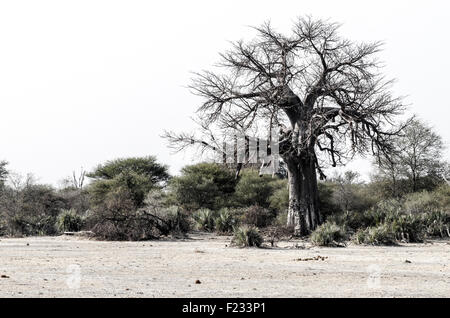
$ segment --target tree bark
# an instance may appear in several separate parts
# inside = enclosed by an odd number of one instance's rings
[[[287,164],[289,181],[289,205],[287,226],[294,227],[295,235],[300,236],[306,235],[315,230],[321,222],[318,200],[318,193],[317,178],[314,160],[310,157],[296,160],[294,159],[287,160]]]

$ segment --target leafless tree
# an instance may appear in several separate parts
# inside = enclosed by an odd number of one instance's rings
[[[359,181],[360,174],[357,172],[351,171],[347,171],[343,174],[336,174],[333,180],[336,183],[337,187],[333,194],[334,198],[339,205],[342,209],[342,210],[347,212],[351,210],[354,205],[355,201],[358,199],[355,192],[355,185],[361,184]]]
[[[375,160],[375,164],[378,169],[377,174],[373,176],[376,179],[380,177],[384,180],[389,180],[389,188],[388,190],[393,197],[398,197],[401,195],[400,186],[400,182],[403,177],[400,156],[402,151],[398,149],[394,149],[389,155],[389,157],[383,156]],[[394,144],[399,145],[398,141],[397,137],[394,142]]]
[[[79,174],[74,170],[72,173],[72,176],[69,176],[65,178],[60,181],[60,186],[64,188],[72,188],[76,190],[83,190],[83,189],[85,182],[87,172],[81,167]]]
[[[72,179],[72,183],[74,187],[74,188],[82,190],[83,188],[86,175],[86,171],[82,168],[81,167],[80,173],[77,177],[77,175],[75,171],[73,171]]]
[[[397,178],[402,177],[410,181],[411,187],[411,191],[417,191],[420,178],[426,176],[442,180],[444,175],[445,165],[442,161],[442,152],[444,145],[441,136],[435,133],[432,128],[418,119],[414,118],[404,130],[402,134],[394,139],[395,155],[390,157],[389,160],[383,157],[380,163],[381,172]],[[393,183],[397,180],[393,178]]]
[[[297,19],[290,36],[276,32],[268,22],[255,29],[258,36],[251,42],[238,41],[232,44],[232,48],[221,55],[221,61],[216,72],[206,71],[197,74],[191,86],[193,92],[204,98],[204,102],[198,109],[199,121],[203,130],[212,132],[197,138],[195,134],[178,134],[170,132],[165,135],[172,144],[182,149],[193,144],[198,144],[204,149],[218,149],[208,141],[220,143],[214,133],[231,129],[242,131],[265,128],[269,136],[272,129],[280,129],[280,155],[288,168],[290,194],[288,225],[295,227],[296,234],[303,235],[315,229],[322,220],[319,210],[318,201],[317,174],[321,179],[325,179],[324,168],[330,165],[334,167],[344,163],[358,153],[388,154],[391,150],[390,138],[398,133],[402,127],[395,126],[394,118],[405,110],[400,99],[390,93],[392,81],[384,79],[380,72],[381,64],[375,57],[381,48],[381,43],[356,43],[338,36],[339,24],[307,17]]]

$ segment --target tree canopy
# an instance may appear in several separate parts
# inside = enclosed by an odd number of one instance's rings
[[[170,183],[171,188],[176,201],[184,207],[191,210],[195,210],[201,208],[217,209],[222,207],[227,204],[229,199],[233,195],[237,181],[232,171],[221,165],[213,163],[201,163],[194,165],[186,166],[181,171],[181,176],[173,178]]]
[[[91,185],[89,190],[95,202],[101,202],[106,197],[108,193],[115,191],[120,188],[129,192],[132,197],[133,202],[138,206],[142,205],[147,194],[151,189],[158,188],[164,185],[168,181],[170,177],[167,166],[159,164],[154,156],[140,158],[134,158],[118,159],[110,161],[98,166],[95,170],[87,175],[89,178],[93,178],[94,182]]]
[[[393,139],[394,150],[388,158],[382,157],[378,164],[380,173],[390,179],[392,191],[396,195],[400,194],[399,183],[404,180],[409,181],[409,192],[414,192],[420,189],[428,189],[427,185],[432,185],[437,186],[445,177],[445,164],[442,159],[442,153],[444,148],[444,144],[441,137],[428,125],[422,121],[414,118],[410,122],[401,135],[397,136]]]

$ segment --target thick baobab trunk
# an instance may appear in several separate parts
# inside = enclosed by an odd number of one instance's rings
[[[318,201],[318,192],[317,179],[314,161],[311,159],[303,159],[299,160],[288,160],[287,164],[289,177],[289,197],[288,226],[295,228],[295,235],[303,236],[308,234],[315,229],[320,224],[321,220]]]

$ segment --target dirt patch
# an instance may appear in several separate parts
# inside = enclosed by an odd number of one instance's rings
[[[319,256],[314,257],[310,258],[301,258],[294,260],[297,261],[324,261],[329,258],[328,257],[324,257],[319,255]]]
[[[10,278],[0,279],[0,297],[230,297],[450,297],[450,246],[447,241],[437,241],[426,244],[412,244],[393,247],[378,247],[350,245],[346,248],[316,248],[303,241],[279,242],[276,247],[242,249],[229,247],[230,237],[196,234],[185,239],[145,242],[104,242],[72,236],[28,238],[24,239],[1,239],[0,244],[0,274]]]

